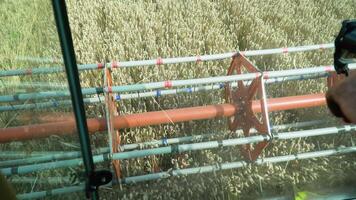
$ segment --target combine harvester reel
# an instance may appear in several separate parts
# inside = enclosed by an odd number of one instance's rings
[[[290,124],[274,125],[271,112],[326,106],[325,93],[267,98],[266,85],[289,81],[297,81],[327,77],[327,87],[334,87],[344,76],[334,72],[349,74],[348,70],[356,70],[356,64],[344,59],[345,49],[355,54],[355,36],[355,21],[345,21],[335,44],[327,44],[271,49],[231,52],[219,54],[131,61],[105,61],[101,63],[77,64],[65,2],[60,0],[52,0],[53,12],[59,38],[65,68],[61,66],[41,67],[31,67],[39,63],[22,62],[29,56],[15,55],[20,57],[22,67],[14,69],[7,65],[15,63],[11,58],[6,58],[6,70],[0,69],[1,84],[9,77],[14,77],[15,83],[22,88],[26,82],[32,90],[19,92],[14,88],[5,88],[0,94],[0,113],[15,118],[19,114],[27,112],[28,116],[13,123],[12,119],[3,120],[4,127],[0,128],[0,142],[2,146],[0,153],[0,171],[22,194],[17,195],[17,199],[28,199],[43,198],[79,192],[89,198],[98,199],[98,188],[104,185],[108,187],[119,186],[135,187],[135,184],[189,175],[238,169],[245,167],[356,153],[356,147],[352,141],[346,145],[333,144],[331,149],[320,148],[316,151],[301,152],[290,148],[287,153],[266,148],[281,141],[322,136],[354,134],[356,126],[334,123],[328,127],[320,128],[327,120],[296,122]],[[122,73],[120,68],[149,67],[158,67],[162,65],[216,61],[225,59],[232,60],[226,75],[179,80],[171,80],[123,85],[115,85],[113,72]],[[128,114],[124,113],[124,107],[119,107],[118,102],[135,99],[211,91],[223,89],[225,93],[221,99],[225,99],[225,103]],[[273,71],[262,71],[247,58],[258,56],[330,49],[335,48],[335,66],[324,66]],[[227,118],[228,132],[224,131],[205,134],[184,133],[186,136],[166,137],[161,133],[148,141],[146,136],[134,140],[139,142],[128,141],[125,129],[203,120],[210,120],[218,118]],[[234,147],[231,160],[201,161],[209,164],[193,166],[188,165],[181,156],[196,151],[216,149]],[[40,35],[40,39],[28,44],[21,41],[22,52],[26,50],[43,55],[61,51],[54,49],[52,30],[48,28],[50,37]],[[81,87],[79,72],[86,72],[90,70],[97,76],[102,73],[99,86]],[[170,159],[176,158],[178,165],[159,166],[155,159],[146,166],[147,158],[165,155]],[[31,39],[24,33],[20,33],[27,28],[21,27],[19,32],[11,30],[11,45],[18,40]],[[62,80],[64,76],[68,79],[68,87],[50,87],[52,80]],[[53,121],[58,110],[65,111],[65,115]],[[38,18],[37,14],[31,21],[31,29],[38,26],[32,21]],[[36,60],[49,60],[45,58],[29,58],[32,62]],[[54,112],[50,112],[49,122],[44,113],[49,110]],[[128,161],[137,161],[133,167],[128,165]],[[45,80],[44,84],[37,84],[41,78]],[[111,48],[106,40],[104,47]],[[90,111],[93,117],[85,117]],[[68,152],[68,147],[77,149]],[[37,46],[36,42],[46,44]],[[90,80],[89,86],[96,80]],[[28,15],[28,12],[18,12]],[[41,24],[45,22],[41,17]]]
[[[84,98],[85,104],[97,104],[105,100],[105,118],[87,118],[88,130],[90,134],[103,131],[107,132],[109,144],[107,148],[94,149],[93,161],[95,164],[107,161],[111,163],[115,179],[111,184],[131,184],[170,177],[232,169],[241,168],[250,163],[258,165],[296,160],[329,156],[356,152],[356,147],[341,147],[313,152],[306,152],[290,155],[260,158],[261,154],[271,141],[284,140],[306,137],[348,133],[354,131],[356,127],[352,125],[346,125],[289,132],[280,132],[284,129],[320,125],[320,121],[304,122],[288,125],[272,126],[269,117],[269,112],[321,106],[325,105],[325,98],[323,93],[273,98],[267,99],[265,85],[285,81],[295,81],[316,78],[328,77],[328,87],[334,86],[339,79],[341,75],[336,75],[332,66],[324,66],[299,69],[263,72],[251,63],[246,57],[271,54],[306,51],[333,47],[333,44],[298,47],[227,53],[223,54],[148,60],[80,65],[78,71],[89,70],[104,70],[104,83],[102,87],[90,88],[82,88],[83,95],[92,95],[99,94],[104,96]],[[232,59],[227,76],[212,77],[183,80],[169,80],[157,82],[117,86],[113,85],[111,70],[120,70],[114,68],[120,68],[140,66],[152,66],[177,63],[198,62],[227,59]],[[154,155],[177,154],[206,149],[213,149],[230,146],[241,146],[241,153],[243,157],[242,161],[219,163],[198,167],[175,169],[164,171],[157,170],[160,166],[153,166],[151,173],[135,176],[125,176],[122,170],[122,160],[141,158]],[[197,120],[211,119],[220,117],[228,117],[228,127],[231,132],[230,139],[214,140],[209,139],[215,134],[197,135],[175,138],[165,138],[140,143],[126,144],[119,132],[120,129],[140,127]],[[222,89],[225,89],[225,104],[192,107],[123,115],[119,115],[117,102],[135,98],[156,97]],[[24,182],[34,180],[30,177],[12,178],[13,175],[20,175],[54,169],[79,166],[82,164],[80,151],[45,155],[40,153],[33,156],[26,154],[20,159],[14,159],[0,161],[1,172],[14,182]],[[5,128],[0,129],[0,142],[4,143],[46,137],[53,135],[67,135],[76,133],[74,118],[66,120],[54,123],[45,123]],[[64,91],[52,91],[50,92],[34,93],[0,96],[0,102],[16,102],[31,99],[41,99],[70,96]],[[55,102],[45,102],[33,104],[13,104],[9,106],[0,105],[0,110],[6,112],[22,110],[48,108],[54,106],[68,106],[71,102],[67,100],[61,100]],[[61,194],[86,190],[85,183],[47,191],[31,192],[17,196],[22,199],[36,198],[56,194]],[[0,71],[0,76],[15,76],[53,73],[61,70],[53,68],[49,69],[34,68],[29,70],[16,70]],[[356,68],[356,64],[348,64],[351,70]],[[242,133],[245,137],[236,137],[237,133]],[[197,138],[205,140],[197,143]],[[9,152],[7,157],[17,152]],[[49,176],[48,183],[53,180]]]

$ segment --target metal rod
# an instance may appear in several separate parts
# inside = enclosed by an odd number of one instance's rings
[[[33,199],[45,197],[49,197],[57,195],[67,194],[69,193],[80,192],[85,191],[85,184],[83,184],[76,186],[72,186],[60,188],[49,190],[44,191],[34,192],[24,194],[16,195],[17,199]]]
[[[91,150],[85,111],[84,106],[79,77],[79,74],[76,61],[73,43],[70,29],[66,6],[65,1],[61,0],[52,0],[53,9],[58,33],[60,41],[64,64],[65,64],[66,73],[68,81],[75,118],[76,125],[76,129],[78,130],[81,149],[85,170],[86,176],[86,182],[88,195],[93,199],[98,199],[98,192],[96,187],[92,187],[92,183],[90,177],[95,173],[94,168],[94,164]]]
[[[124,152],[116,153],[112,154],[111,159],[116,160],[120,160],[137,158],[149,156],[154,155],[158,155],[176,153],[180,153],[184,152],[208,149],[232,146],[255,143],[266,141],[270,138],[265,135],[256,135],[247,137],[223,140],[221,141],[210,141],[197,143],[185,144],[179,144],[175,146],[168,146],[149,149]],[[44,163],[13,167],[5,168],[0,169],[1,174],[8,175],[23,174],[52,169],[62,168],[67,167],[78,166],[82,164],[82,159],[73,159],[71,160],[67,160]],[[322,128],[309,130],[288,132],[279,133],[274,135],[274,139],[284,140],[288,139],[292,139],[302,137],[307,137],[322,136],[334,134],[343,134],[352,131],[356,130],[356,126],[345,125],[345,126]],[[98,163],[110,160],[108,154],[103,154],[101,155],[95,155],[93,158],[94,162]]]
[[[109,152],[112,154],[113,152],[113,138],[112,140],[113,132],[112,134],[113,128],[110,126],[112,125],[111,122],[112,119],[110,118],[112,117],[111,114],[110,110],[111,108],[109,102],[111,100],[109,96],[109,93],[105,93],[105,115],[106,117],[107,127],[109,127],[107,132],[108,134],[108,139],[110,150]],[[109,66],[105,65],[104,70],[104,86],[107,87],[109,86],[109,82],[108,77],[109,73],[107,71]],[[111,77],[111,74],[110,75]]]
[[[231,117],[238,109],[234,104],[216,104],[218,105],[213,105],[194,107],[167,110],[141,113],[113,117],[114,129],[139,127],[145,126],[164,124],[196,120],[210,119],[220,117]],[[52,135],[61,135],[76,134],[75,121],[68,116],[68,121],[63,121],[52,123],[47,123],[15,127],[5,128],[0,128],[0,143],[44,137]],[[267,99],[268,111],[277,111],[320,106],[326,104],[325,96],[324,93],[296,96]],[[92,118],[87,120],[88,128],[90,133],[108,130],[107,127],[105,118]],[[253,101],[252,106],[252,110],[256,113],[261,112],[261,108],[260,101]]]
[[[225,133],[212,133],[210,134],[205,134],[189,136],[182,137],[176,138],[163,138],[159,140],[155,140],[146,142],[120,145],[119,149],[122,151],[128,151],[138,149],[142,149],[156,147],[164,145],[168,145],[186,143],[201,141],[215,136],[220,136]],[[50,161],[77,158],[81,157],[81,153],[79,152],[66,152],[56,153],[44,152],[41,156],[31,157],[31,154],[27,154],[24,152],[19,152],[19,154],[24,156],[26,155],[30,157],[20,159],[0,161],[0,167],[16,166]],[[315,121],[301,122],[292,123],[290,124],[278,125],[271,127],[272,130],[277,131],[286,129],[291,128],[299,128],[318,125],[325,123],[325,120],[313,120]],[[100,148],[92,151],[95,154],[100,154],[109,153],[109,148],[105,147],[106,148]],[[257,133],[256,129],[252,129],[250,133]],[[243,133],[242,129],[237,131],[237,133]],[[8,152],[12,154],[16,152]]]
[[[267,128],[267,134],[271,137],[272,137],[271,126],[272,126],[269,117],[269,113],[267,103],[267,93],[265,87],[264,74],[262,74],[261,79],[261,89],[262,97],[261,95],[263,105],[261,107],[263,111],[262,114],[264,115],[265,121]]]
[[[46,67],[30,68],[20,69],[6,70],[0,71],[0,77],[18,76],[23,75],[43,74],[46,74],[63,72],[65,71],[64,67],[60,66],[52,66],[50,67]],[[94,69],[97,68],[98,64],[79,64],[78,67],[81,71],[86,70]]]
[[[71,177],[67,176],[63,176],[65,177],[59,176],[61,177],[44,177],[40,178],[34,177],[12,177],[7,180],[13,184],[32,184],[35,182],[41,184],[71,184],[72,182]]]
[[[223,76],[195,79],[179,80],[158,82],[139,84],[128,85],[118,86],[114,86],[110,88],[105,87],[103,88],[99,87],[93,88],[83,88],[81,92],[85,95],[89,95],[101,93],[106,92],[119,92],[117,93],[126,92],[141,91],[146,90],[168,88],[173,87],[184,86],[205,84],[214,83],[230,82],[240,80],[251,80],[257,76],[254,74],[244,74],[242,75]],[[64,91],[50,91],[34,93],[26,93],[14,95],[10,95],[0,96],[0,102],[9,102],[22,101],[32,99],[40,99],[58,97],[66,97],[70,95],[69,91],[62,90]]]
[[[145,181],[155,180],[163,178],[167,178],[173,176],[183,176],[187,175],[204,173],[217,171],[224,170],[239,168],[246,166],[250,164],[245,161],[237,161],[239,162],[223,163],[217,163],[214,165],[192,168],[174,170],[170,172],[163,172],[133,177],[128,177],[122,180],[124,184],[132,184]],[[299,160],[311,158],[326,157],[326,156],[339,155],[343,154],[356,152],[356,147],[342,147],[338,148],[329,150],[311,152],[282,156],[270,157],[261,159],[257,159],[253,164],[260,165],[270,163],[274,163],[285,162],[295,160]]]
[[[251,80],[255,78],[260,77],[262,73],[266,75],[264,78],[266,79],[280,77],[287,77],[291,76],[315,74],[335,71],[334,70],[333,66],[321,66],[308,68],[286,70],[274,71],[269,71],[258,73],[249,73],[236,75],[201,78],[195,79],[177,80],[156,82],[137,84],[117,86],[107,87],[85,88],[82,89],[82,93],[85,95],[91,95],[106,92],[112,93],[133,92],[148,90],[163,89],[165,88],[193,86],[205,84],[233,82],[243,80]],[[0,96],[0,102],[11,102],[28,100],[33,99],[40,99],[56,97],[65,97],[70,95],[69,91],[62,90],[64,91],[50,91],[35,93],[26,93],[14,95],[10,95]],[[354,64],[349,64],[349,69],[351,70],[356,69],[356,63]]]
[[[218,163],[211,165],[192,168],[180,169],[175,169],[175,170],[156,173],[143,175],[139,176],[127,177],[121,180],[120,184],[135,184],[140,182],[151,181],[155,180],[168,178],[174,176],[183,176],[195,174],[200,174],[204,173],[221,171],[226,170],[230,170],[244,167],[250,164],[245,161],[238,161],[235,162]],[[318,151],[311,152],[301,153],[290,155],[270,157],[265,158],[261,159],[257,159],[252,165],[260,165],[272,163],[277,163],[298,160],[316,158],[325,157],[329,156],[342,155],[356,152],[356,147],[352,146],[353,147],[340,147],[333,149]],[[18,195],[17,196],[18,199],[30,199],[35,198],[46,197],[51,196],[57,194],[57,193],[50,191],[37,192]],[[73,186],[69,187],[61,188],[61,194],[83,191],[85,188],[83,184],[78,186]],[[58,191],[60,189],[53,189]]]
[[[35,88],[44,88],[48,89],[49,88],[64,89],[68,88],[68,86],[62,83],[44,82],[16,82],[4,81],[0,80],[1,85],[2,85],[5,87],[0,89],[1,90],[10,89]]]
[[[167,64],[174,64],[192,62],[210,61],[219,60],[230,58],[238,52],[230,52],[228,53],[218,54],[197,56],[174,58],[161,58],[150,60],[128,61],[119,62],[115,61],[106,64],[111,68],[122,68],[144,66],[149,66]],[[301,46],[285,48],[267,49],[261,50],[243,51],[239,52],[246,56],[252,56],[265,55],[286,53],[308,51],[321,49],[325,49],[334,48],[334,43],[327,43],[329,44],[324,44]],[[40,74],[44,74],[55,73],[64,71],[63,67],[59,66],[54,66],[50,67],[44,67],[20,69],[6,70],[0,71],[0,77],[9,76],[25,75]],[[78,65],[79,71],[88,70],[103,69],[104,65],[103,63],[98,63],[96,64],[86,64]]]
[[[22,153],[23,156],[26,156],[26,158],[17,159],[13,160],[8,160],[0,161],[0,167],[13,166],[30,164],[34,163],[38,163],[51,161],[68,159],[77,158],[81,158],[81,152],[79,151],[64,152],[66,151],[60,153],[42,152],[36,153],[37,156],[31,157],[31,154],[27,154],[27,156],[25,152]],[[101,148],[93,150],[93,154],[99,154],[108,153],[108,148]],[[21,155],[21,152],[18,153]],[[13,153],[15,152],[11,152],[9,153]]]
[[[316,50],[321,49],[334,48],[334,45],[331,43],[327,44],[315,45],[303,46],[287,48],[283,48],[269,49],[261,50],[243,51],[239,51],[220,54],[208,55],[201,55],[187,57],[173,58],[160,58],[149,60],[128,61],[124,62],[120,62],[114,61],[106,64],[112,67],[130,67],[145,66],[149,65],[151,66],[158,65],[171,64],[175,64],[191,62],[212,61],[217,60],[221,60],[225,59],[230,58],[239,52],[245,56],[251,56],[266,55],[286,53],[306,51]]]
[[[205,91],[216,90],[224,88],[225,84],[223,82],[218,84],[206,85],[194,87],[190,87],[171,89],[159,90],[155,90],[147,92],[138,92],[122,94],[118,94],[114,95],[116,101],[121,101],[121,100],[141,98],[152,97],[159,97],[168,95],[172,95],[184,93],[192,93]],[[24,104],[4,106],[0,106],[0,111],[14,111],[19,110],[38,109],[42,109],[52,107],[56,107],[72,105],[70,100],[64,100],[58,101],[55,99],[51,99],[51,101],[29,104]],[[326,72],[322,73],[309,75],[302,75],[286,77],[276,77],[269,79],[265,80],[265,83],[268,84],[280,83],[286,81],[292,81],[312,79],[326,77],[330,74]],[[88,98],[84,98],[84,104],[101,103],[105,101],[104,97],[98,96],[96,97]],[[230,86],[234,88],[237,87],[237,82],[232,82]]]
[[[75,151],[39,151],[31,152],[15,151],[0,151],[0,158],[3,159],[25,158],[34,157],[38,157],[47,155],[52,154],[50,155],[59,154],[68,153],[77,152]]]

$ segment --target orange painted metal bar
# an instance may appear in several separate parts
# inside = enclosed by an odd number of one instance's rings
[[[118,116],[114,118],[114,125],[116,129],[125,128],[130,128],[154,125],[173,123],[196,120],[210,119],[220,117],[228,117],[233,115],[238,110],[237,106],[230,104],[221,104],[217,105],[214,105],[184,108],[150,112]],[[76,133],[75,123],[73,119],[68,119],[68,121],[63,121],[52,123],[46,123],[33,125],[5,128],[0,128],[0,143],[21,140],[31,139],[44,137],[52,135],[66,135]],[[285,97],[268,99],[268,111],[274,111],[286,110],[302,108],[321,106],[326,104],[325,95],[324,93],[315,94]],[[89,132],[93,133],[107,130],[107,126],[105,118],[93,118],[87,120]],[[252,102],[252,110],[257,113],[262,111],[261,110],[260,100],[257,100]]]
[[[267,101],[268,111],[278,111],[295,109],[302,108],[315,107],[319,106],[326,105],[325,93],[321,93],[317,94],[304,95],[296,96],[284,97],[268,99]],[[259,105],[259,101],[254,101],[252,105],[252,110],[257,113],[261,112],[261,106]]]

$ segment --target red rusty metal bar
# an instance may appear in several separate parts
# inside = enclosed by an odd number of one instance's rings
[[[120,116],[114,117],[114,124],[116,129],[125,128],[130,128],[171,123],[181,122],[195,120],[210,119],[218,117],[230,117],[236,112],[238,108],[231,104],[220,104],[218,105],[214,105],[184,108],[134,114]],[[19,140],[23,140],[44,137],[52,135],[67,135],[76,133],[75,123],[74,120],[68,119],[68,121],[62,121],[54,123],[48,123],[16,127],[4,128],[0,128],[0,141],[1,143]],[[272,98],[267,101],[269,111],[277,111],[320,106],[326,104],[325,98],[325,94],[319,93],[320,94],[315,94],[277,98]],[[93,133],[107,130],[106,120],[102,118],[92,118],[87,120],[89,132]],[[259,100],[252,102],[252,108],[253,112],[261,112],[261,105]]]
[[[113,153],[117,153],[120,151],[118,147],[121,145],[121,140],[119,130],[114,128],[114,123],[113,121],[114,117],[119,115],[118,112],[118,108],[113,95],[112,93],[105,93],[106,106],[107,122],[109,138],[109,142],[111,147],[110,153],[113,154]],[[107,65],[105,68],[105,79],[104,77],[106,87],[111,89],[113,83],[112,78],[111,69],[107,68]],[[118,181],[121,177],[121,172],[120,161],[118,160],[112,160],[112,164],[116,177],[115,177]]]

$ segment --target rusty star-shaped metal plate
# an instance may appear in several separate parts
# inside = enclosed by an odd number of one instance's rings
[[[267,134],[267,128],[266,121],[263,116],[262,123],[256,116],[252,109],[252,103],[255,97],[258,93],[261,97],[261,80],[259,76],[259,72],[255,66],[247,59],[241,54],[236,54],[233,58],[230,67],[228,71],[228,75],[241,74],[244,68],[248,73],[256,73],[256,78],[250,82],[238,81],[237,84],[237,88],[233,89],[230,84],[226,84],[225,89],[225,98],[227,103],[231,103],[235,105],[237,112],[231,117],[228,120],[229,129],[234,132],[238,129],[242,129],[245,137],[250,136],[250,130],[254,128],[261,134]],[[268,145],[268,141],[264,141],[257,144],[253,148],[251,144],[247,144],[242,146],[241,151],[246,160],[252,161],[256,160],[264,148]],[[261,106],[263,106],[263,103],[261,99]]]

